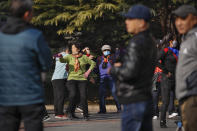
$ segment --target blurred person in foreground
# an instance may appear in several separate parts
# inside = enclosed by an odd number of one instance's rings
[[[145,6],[141,5],[135,5],[129,9],[128,13],[124,15],[126,18],[125,24],[126,23],[127,32],[134,35],[130,41],[124,56],[120,63],[115,63],[113,67],[109,71],[117,80],[117,94],[120,104],[123,104],[122,121],[122,131],[153,131],[152,124],[152,114],[153,110],[152,95],[152,79],[154,72],[156,60],[156,43],[151,35],[149,31],[149,24],[151,17],[150,9]]]
[[[29,23],[33,16],[32,11],[32,0],[12,0],[11,3],[11,8],[10,8],[12,16],[8,20],[1,29],[0,34],[0,64],[0,104],[0,131],[19,131],[20,122],[23,121],[25,130],[30,131],[43,131],[42,117],[44,98],[44,90],[42,86],[41,72],[45,72],[50,68],[51,60],[51,53],[49,48],[43,36],[42,32],[34,28]]]
[[[184,5],[172,12],[175,16],[175,25],[177,29],[177,30],[182,36],[182,40],[181,47],[179,53],[179,58],[176,71],[176,95],[179,102],[181,108],[181,112],[182,120],[185,131],[197,131],[197,123],[196,125],[197,119],[197,10],[192,6],[188,5]]]

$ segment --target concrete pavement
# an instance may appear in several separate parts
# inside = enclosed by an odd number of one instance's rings
[[[97,114],[98,108],[99,107],[93,106],[89,106],[90,118],[90,120],[88,121],[83,121],[83,119],[66,120],[62,120],[56,119],[54,117],[53,111],[51,110],[49,110],[51,120],[44,122],[44,131],[121,131],[121,114],[116,112],[115,106],[111,105],[106,107],[108,112],[107,114]],[[168,128],[162,129],[160,128],[159,124],[159,120],[153,120],[154,131],[174,131],[176,130],[176,126],[174,122],[174,120],[168,119],[167,122]],[[82,116],[80,112],[77,112],[76,114],[77,116],[82,118]],[[24,131],[24,129],[22,127],[20,131]],[[48,106],[47,109],[49,109]]]
[[[71,120],[73,121],[68,120],[62,121],[55,120],[53,116],[51,116],[52,118],[50,121],[46,122],[45,123],[45,127],[44,131],[121,131],[121,125],[120,114],[115,113],[99,114],[91,113],[90,116],[90,121],[83,121],[82,119],[76,120]],[[176,126],[174,122],[174,120],[168,119],[167,122],[168,128],[162,129],[160,128],[159,124],[159,120],[153,120],[154,131],[174,131],[176,130]],[[81,116],[78,112],[77,115],[77,116]]]

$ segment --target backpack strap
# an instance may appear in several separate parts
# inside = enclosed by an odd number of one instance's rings
[[[174,50],[169,49],[172,53],[176,60],[177,63],[178,61],[178,56],[172,51]]]
[[[166,55],[169,50],[170,50],[175,58],[176,60],[176,62],[178,62],[178,58],[174,52],[168,48],[164,48],[164,51]]]

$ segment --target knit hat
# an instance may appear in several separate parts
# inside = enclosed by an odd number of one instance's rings
[[[111,46],[109,45],[103,45],[101,49],[102,51],[107,50],[111,50]]]

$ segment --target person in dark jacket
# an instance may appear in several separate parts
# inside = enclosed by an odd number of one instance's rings
[[[158,65],[162,70],[163,71],[161,77],[161,88],[162,104],[161,109],[160,126],[162,128],[166,128],[166,113],[169,105],[170,99],[170,97],[171,91],[174,95],[175,91],[175,72],[178,59],[178,51],[176,48],[177,45],[170,40],[169,41],[169,47],[165,48],[162,51],[161,49],[158,59],[162,62],[158,62]],[[174,111],[170,111],[169,113],[170,117],[171,115],[173,112]],[[173,100],[171,101],[174,101],[174,99],[172,98]]]
[[[126,19],[125,24],[126,22],[127,32],[134,35],[130,41],[125,54],[123,58],[120,63],[115,63],[109,72],[117,79],[117,96],[119,100],[120,104],[123,104],[122,120],[122,131],[152,131],[152,114],[153,110],[152,105],[153,105],[152,100],[152,79],[154,72],[157,52],[156,47],[156,43],[151,35],[149,31],[149,22],[151,18],[151,14],[149,9],[145,6],[141,5],[135,5],[130,8],[127,14],[125,14]]]
[[[46,72],[50,67],[52,59],[50,50],[43,36],[42,32],[34,28],[29,23],[32,17],[32,0],[11,0],[11,12],[12,16],[8,20],[1,29],[0,34],[0,73],[0,131],[18,131],[22,120],[24,121],[24,126],[25,130],[32,131],[43,131],[42,117],[44,98],[44,90],[42,86],[41,72]]]

